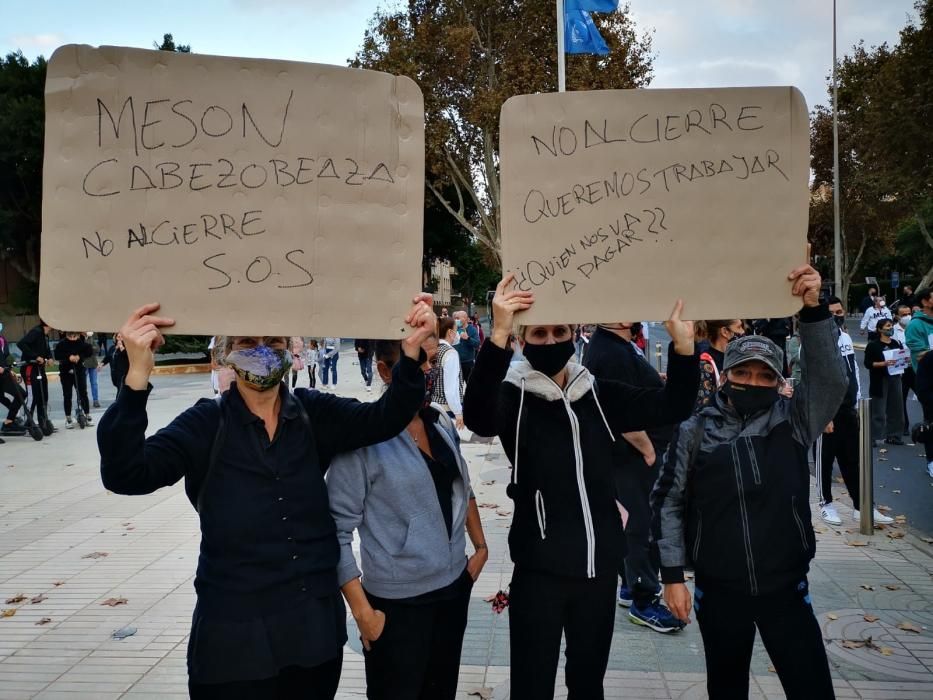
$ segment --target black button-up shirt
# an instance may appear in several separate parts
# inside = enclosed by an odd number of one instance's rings
[[[339,552],[323,476],[335,454],[386,440],[401,432],[421,405],[424,395],[424,377],[417,363],[404,356],[394,370],[392,385],[377,402],[365,403],[313,391],[297,390],[293,397],[282,385],[279,424],[271,441],[261,420],[249,410],[234,385],[219,407],[216,401],[201,401],[151,437],[145,438],[147,392],[124,389],[99,423],[98,436],[103,484],[112,491],[128,494],[149,493],[185,477],[189,498],[196,500],[219,424],[219,410],[225,411],[224,441],[204,490],[200,515],[202,542],[195,584],[198,596],[189,645],[189,675],[194,682],[211,683],[272,677],[287,665],[314,666],[336,657],[346,640],[345,614],[335,575]],[[311,434],[301,418],[299,400],[308,416]]]

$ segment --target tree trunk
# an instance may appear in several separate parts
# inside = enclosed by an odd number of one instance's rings
[[[854,261],[850,263],[850,259],[848,253],[848,248],[845,244],[844,231],[842,237],[844,252],[843,258],[844,268],[844,273],[842,277],[842,288],[840,298],[845,308],[848,308],[848,302],[849,288],[855,274],[858,269],[867,244],[867,230],[863,229],[859,248]]]

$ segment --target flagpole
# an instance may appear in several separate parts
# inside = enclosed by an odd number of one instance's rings
[[[832,76],[833,108],[832,112],[833,122],[833,186],[834,252],[834,294],[840,297],[843,293],[842,282],[842,261],[841,238],[840,203],[841,194],[839,178],[839,150],[838,127],[838,93],[836,37],[836,0],[833,0],[833,65]],[[843,299],[843,305],[847,301]]]
[[[564,24],[564,0],[556,0],[557,14],[557,32],[558,44],[557,48],[558,54],[558,86],[559,92],[565,92],[565,47]]]

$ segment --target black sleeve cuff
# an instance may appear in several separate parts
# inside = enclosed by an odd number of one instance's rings
[[[826,304],[821,304],[815,307],[804,306],[800,309],[799,315],[801,323],[813,323],[825,320],[831,317],[831,314]]]
[[[115,403],[119,406],[121,410],[131,411],[136,410],[145,410],[149,396],[153,388],[150,382],[146,389],[141,391],[132,389],[124,384],[120,389]]]
[[[685,581],[683,567],[666,567],[662,566],[660,569],[662,583],[667,584],[684,583]]]

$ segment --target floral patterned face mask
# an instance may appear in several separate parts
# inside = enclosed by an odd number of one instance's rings
[[[226,355],[223,362],[232,368],[241,379],[252,388],[261,391],[266,391],[277,387],[291,368],[292,360],[290,353],[285,349],[275,349],[265,345],[259,345],[252,348],[237,350]]]

